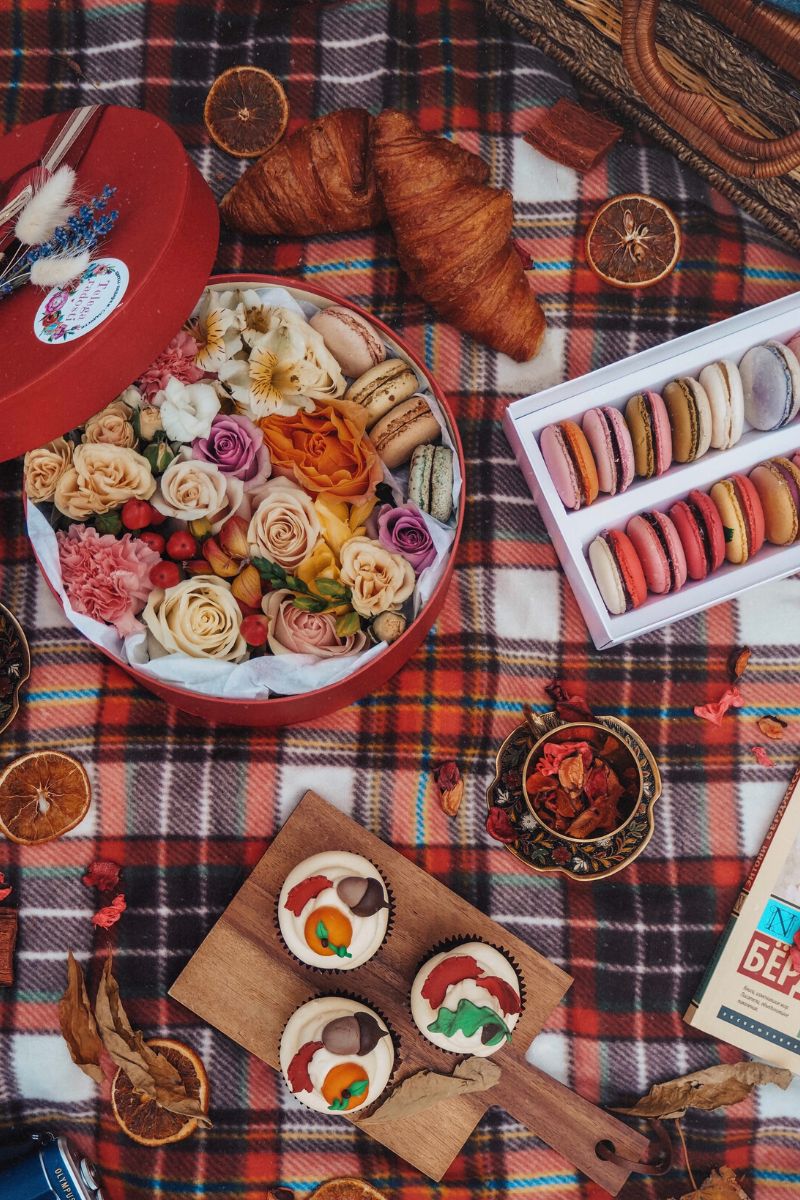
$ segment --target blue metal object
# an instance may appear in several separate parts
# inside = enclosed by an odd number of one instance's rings
[[[52,1200],[57,1197],[61,1200],[103,1200],[94,1166],[86,1159],[79,1156],[64,1138],[48,1139],[35,1136],[33,1150],[29,1141],[16,1149],[21,1156],[5,1166],[0,1166],[0,1197],[4,1200]]]

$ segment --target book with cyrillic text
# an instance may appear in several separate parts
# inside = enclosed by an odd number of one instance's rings
[[[769,1062],[800,1075],[800,774],[798,770],[777,812],[698,991],[683,1017],[690,1025]]]

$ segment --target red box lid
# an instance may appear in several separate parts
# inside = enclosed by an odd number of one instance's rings
[[[108,105],[102,109],[76,169],[80,194],[88,199],[108,184],[118,188],[110,205],[120,213],[117,223],[95,253],[94,273],[74,287],[49,293],[28,284],[0,301],[0,460],[9,459],[74,429],[128,386],[166,346],[193,309],[207,281],[218,247],[219,217],[214,197],[173,130],[164,122],[141,110]],[[0,208],[21,173],[37,164],[65,119],[62,113],[10,131],[0,142]]]

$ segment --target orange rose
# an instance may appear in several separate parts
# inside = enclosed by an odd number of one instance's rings
[[[351,503],[369,498],[383,478],[383,465],[365,432],[366,414],[361,406],[343,401],[318,403],[312,412],[299,411],[291,416],[274,415],[258,422],[264,434],[264,442],[269,451],[274,473],[293,477],[297,483],[311,493],[327,493]]]

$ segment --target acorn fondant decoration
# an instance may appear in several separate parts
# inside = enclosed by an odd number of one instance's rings
[[[364,1056],[373,1050],[381,1038],[388,1036],[388,1031],[380,1026],[378,1022],[370,1014],[360,1011],[354,1014],[334,1019],[325,1025],[321,1034],[322,1044],[329,1052],[338,1056],[353,1055]]]
[[[357,917],[368,917],[389,906],[388,901],[380,881],[374,878],[366,878],[359,876],[347,876],[336,884],[336,891],[339,898],[351,911]]]

